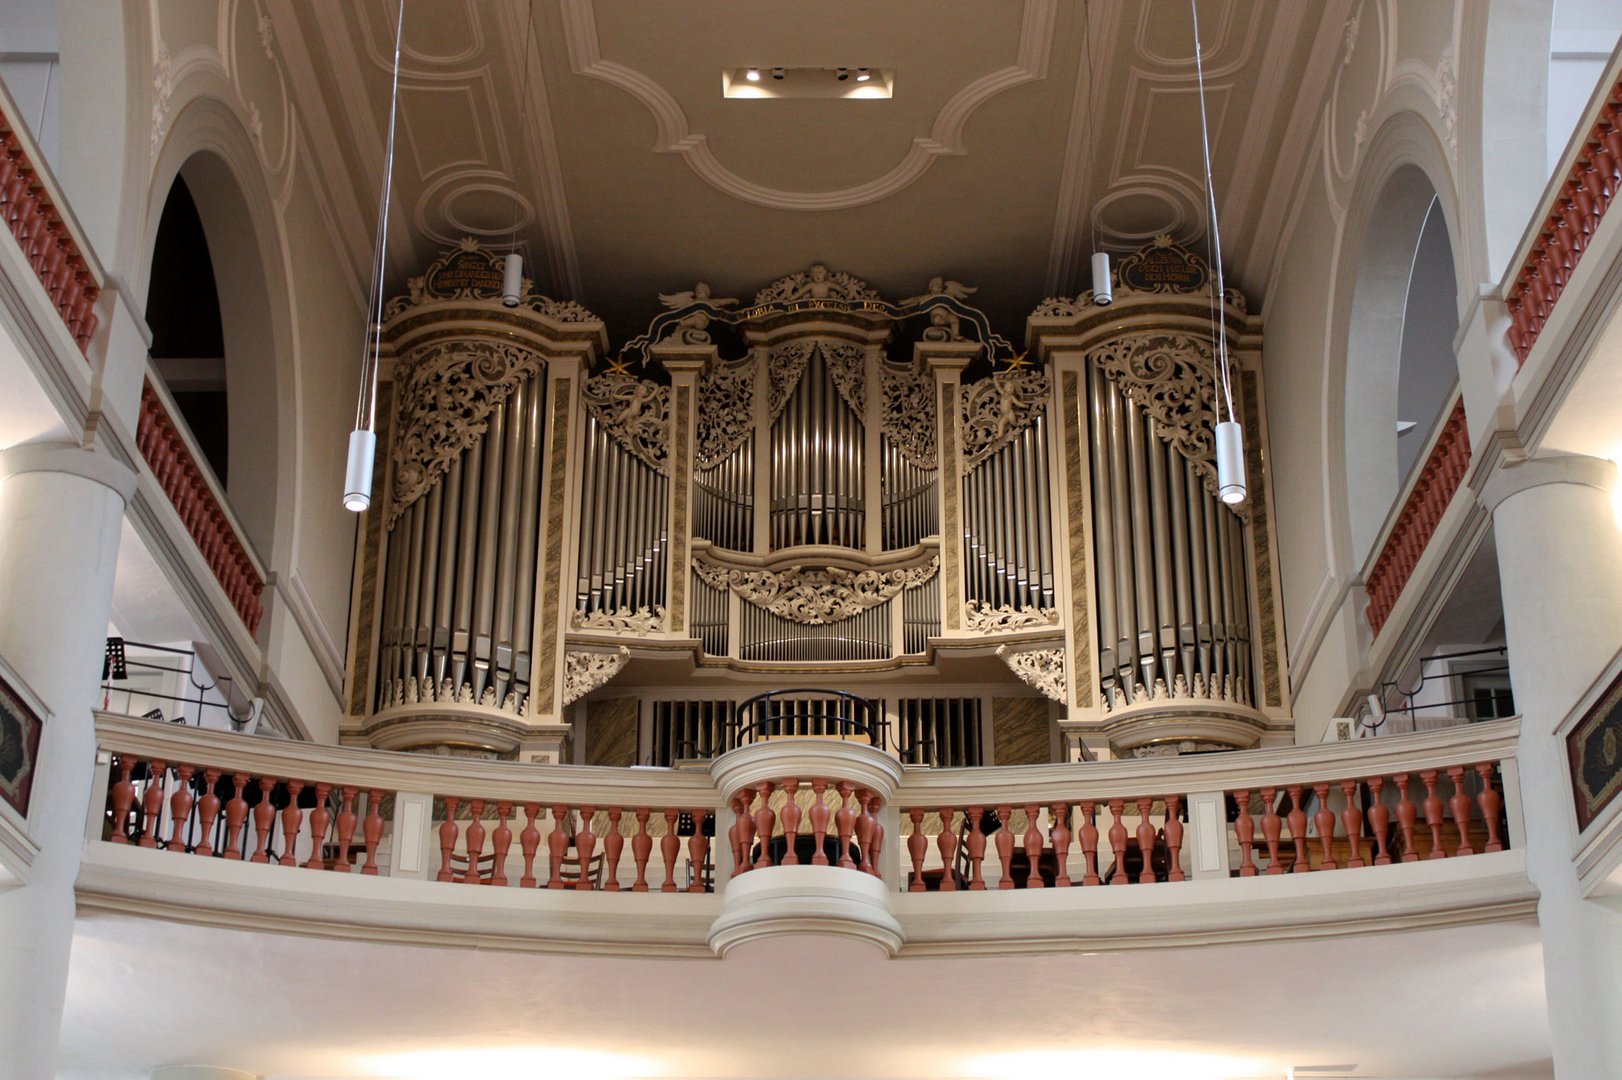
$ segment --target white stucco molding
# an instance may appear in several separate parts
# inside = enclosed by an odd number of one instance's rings
[[[1610,492],[1616,478],[1617,468],[1615,462],[1583,455],[1547,455],[1529,458],[1517,464],[1505,466],[1486,481],[1480,495],[1481,503],[1492,513],[1504,502],[1525,490],[1552,484],[1576,484]]]
[[[23,443],[0,453],[0,478],[35,472],[54,472],[77,476],[105,486],[117,494],[122,502],[127,504],[135,492],[137,480],[134,472],[108,455],[84,449],[74,444],[62,442]]]

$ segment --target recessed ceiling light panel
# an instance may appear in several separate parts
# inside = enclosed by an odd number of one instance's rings
[[[771,66],[726,68],[722,71],[723,97],[741,99],[809,99],[884,100],[893,96],[894,70],[877,67],[845,66],[832,68]],[[761,77],[769,70],[770,80]]]

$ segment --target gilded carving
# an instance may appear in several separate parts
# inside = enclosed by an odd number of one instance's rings
[[[939,569],[939,557],[932,557],[924,564],[892,570],[807,569],[796,566],[779,572],[730,568],[703,561],[694,561],[694,572],[710,587],[735,591],[742,599],[787,620],[804,625],[818,625],[841,621],[887,601],[905,589],[915,588],[932,578]]]
[[[633,611],[627,607],[621,607],[612,611],[602,610],[587,613],[576,610],[571,614],[571,628],[581,630],[602,630],[614,632],[633,633],[639,636],[664,630],[667,612],[663,606],[656,605],[651,608],[642,606]]]
[[[1009,367],[964,388],[962,404],[963,468],[967,472],[1013,440],[1040,416],[1046,405],[1049,388],[1048,376],[1042,369],[1029,367]]]
[[[568,650],[564,657],[564,677],[562,703],[566,706],[607,683],[621,671],[630,660],[630,652],[625,646],[621,646],[611,652]]]
[[[1059,613],[1057,608],[1014,608],[1008,605],[1002,605],[995,608],[978,600],[970,599],[965,606],[965,629],[985,632],[1000,632],[1034,628],[1052,627],[1059,625]]]
[[[582,389],[582,401],[589,412],[627,452],[662,474],[668,475],[669,411],[669,388],[622,372],[609,370],[587,379]]]
[[[911,367],[898,369],[884,363],[880,368],[881,408],[881,431],[906,461],[920,468],[932,470],[938,468],[938,455],[934,381],[928,372]]]
[[[1065,702],[1065,668],[1062,648],[1018,651],[1002,645],[997,650],[996,654],[1022,682],[1041,693],[1046,698],[1061,703]]]
[[[545,362],[539,353],[516,343],[485,340],[461,340],[432,345],[404,359],[395,371],[396,431],[391,454],[394,470],[394,489],[388,517],[389,527],[451,467],[460,455],[487,431],[490,411],[504,403],[514,390],[541,370]]]
[[[696,420],[695,468],[700,471],[712,468],[728,458],[752,433],[755,392],[755,366],[751,358],[737,363],[712,365],[698,381],[698,413]]]
[[[780,279],[758,293],[753,301],[755,305],[777,302],[826,299],[854,301],[878,299],[878,293],[864,282],[843,271],[830,271],[823,264],[815,264],[806,271],[799,272]]]

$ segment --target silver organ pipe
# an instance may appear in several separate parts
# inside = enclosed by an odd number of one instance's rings
[[[892,440],[886,435],[881,437],[881,488],[882,496],[881,519],[882,545],[885,550],[894,550],[913,546],[926,537],[939,533],[938,470],[924,468],[907,459]]]
[[[808,625],[788,620],[747,602],[743,604],[740,630],[739,657],[746,661],[840,661],[888,659],[892,654],[891,617],[889,607],[892,600],[867,609],[849,618],[831,623]]]
[[[906,654],[921,654],[926,650],[928,638],[941,635],[941,596],[940,575],[936,574],[918,588],[903,591],[901,598],[903,610],[903,647]]]
[[[1199,466],[1159,430],[1156,420],[1102,371],[1089,369],[1095,564],[1099,612],[1101,674],[1106,698],[1119,705],[1158,694],[1220,698],[1250,705],[1249,607],[1243,521],[1213,495]]]
[[[978,766],[982,764],[982,699],[972,698],[906,698],[897,702],[898,730],[896,734],[897,748],[904,763],[940,767]]]
[[[665,604],[669,479],[664,473],[625,448],[598,416],[588,413],[585,424],[585,452],[583,466],[576,607],[582,614],[651,612]]]
[[[728,593],[708,583],[695,572],[691,577],[690,592],[692,604],[691,628],[694,636],[700,640],[704,652],[713,656],[724,656],[728,654],[729,636]]]
[[[538,541],[538,483],[542,444],[540,428],[545,391],[543,374],[518,382],[504,402],[491,407],[485,431],[396,517],[391,530],[384,578],[378,708],[422,700],[471,701],[516,708],[528,691],[529,637],[534,605],[534,570]]]
[[[967,471],[963,481],[963,504],[966,598],[988,608],[1051,608],[1055,606],[1050,496],[1047,490],[1049,467],[1045,415],[1039,412],[1004,445]]]
[[[754,503],[753,499],[755,439],[751,433],[743,443],[722,461],[708,469],[694,471],[694,535],[725,549],[745,552],[753,550]]]
[[[865,499],[863,494],[865,425],[839,393],[820,347],[812,351],[799,382],[771,429],[772,481],[770,492],[770,528],[772,549],[814,544],[864,548]]]

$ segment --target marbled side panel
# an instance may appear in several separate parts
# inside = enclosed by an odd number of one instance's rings
[[[1261,422],[1257,400],[1258,378],[1256,372],[1242,371],[1241,378],[1245,427],[1249,434],[1246,456],[1251,489],[1249,529],[1253,554],[1252,571],[1256,579],[1259,625],[1253,629],[1260,653],[1264,707],[1278,707],[1283,705],[1279,657],[1281,636],[1277,614],[1272,566],[1267,483],[1265,473],[1266,462],[1261,443]]]
[[[547,451],[547,504],[545,508],[545,555],[539,584],[543,595],[539,618],[540,636],[537,654],[538,670],[532,713],[555,716],[561,711],[557,681],[559,620],[559,597],[562,589],[561,572],[565,508],[568,504],[566,485],[572,392],[570,379],[560,379],[551,387],[554,394],[550,426],[552,438]]]
[[[691,466],[690,439],[693,386],[681,384],[674,387],[674,405],[672,412],[671,488],[672,492],[671,521],[671,571],[667,577],[669,592],[669,626],[673,632],[687,633],[685,610],[690,573],[690,542],[688,521]]]
[[[638,703],[635,697],[617,697],[586,703],[585,765],[616,767],[628,767],[635,764],[638,736]]]
[[[940,481],[943,500],[942,531],[942,571],[945,629],[957,630],[962,628],[962,567],[961,558],[963,537],[960,520],[961,491],[957,439],[959,419],[958,383],[946,382],[941,385],[940,434]]]
[[[1082,435],[1079,374],[1068,370],[1062,377],[1062,407],[1065,420],[1063,449],[1066,474],[1067,530],[1070,564],[1071,628],[1074,645],[1069,671],[1073,684],[1073,699],[1079,709],[1093,706],[1093,648],[1090,635],[1089,581],[1090,567],[1086,525],[1086,483],[1088,463],[1081,444]]]
[[[993,754],[996,766],[1042,764],[1051,762],[1048,705],[1046,698],[1021,697],[1017,698],[995,698],[992,702]]]

